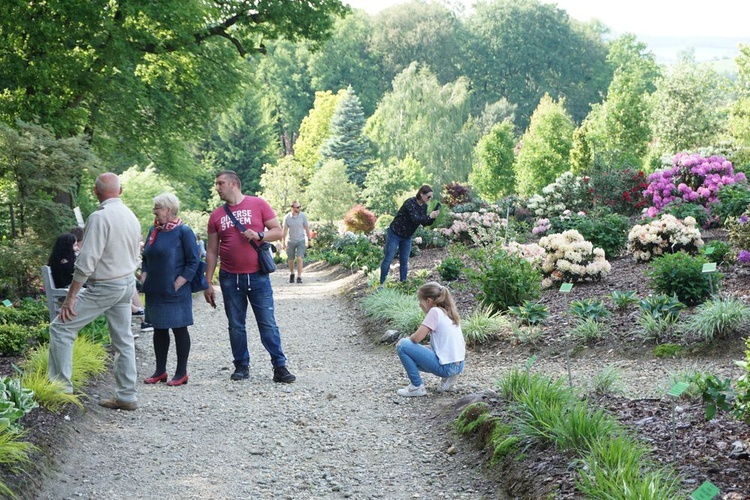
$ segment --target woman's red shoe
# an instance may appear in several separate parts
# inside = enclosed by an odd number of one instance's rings
[[[159,382],[166,382],[168,378],[168,374],[165,372],[160,375],[154,375],[148,378],[144,379],[144,384],[155,384]]]
[[[188,382],[188,374],[185,374],[184,376],[178,379],[174,378],[168,382],[167,383],[168,386],[178,386],[189,383]]]

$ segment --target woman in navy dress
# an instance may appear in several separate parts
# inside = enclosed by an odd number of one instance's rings
[[[77,243],[75,235],[68,233],[64,233],[57,238],[48,260],[48,265],[51,270],[51,274],[55,288],[67,288],[72,281],[76,256],[78,249]]]
[[[154,226],[151,227],[144,247],[141,280],[146,301],[146,320],[154,326],[153,342],[156,362],[156,369],[152,376],[143,380],[147,385],[165,381],[170,386],[178,386],[188,383],[187,363],[190,349],[190,339],[188,327],[193,324],[191,282],[198,266],[199,254],[194,233],[177,215],[181,203],[173,193],[163,193],[155,197],[153,211],[155,218]],[[172,329],[175,339],[177,363],[173,378],[169,382],[166,366],[170,343],[169,329]]]

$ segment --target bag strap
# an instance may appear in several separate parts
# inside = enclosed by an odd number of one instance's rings
[[[230,209],[226,203],[223,206],[226,212],[234,224],[234,225],[242,234],[246,230],[245,226],[239,222]],[[253,246],[256,251],[260,252],[259,246],[252,240],[246,240]]]

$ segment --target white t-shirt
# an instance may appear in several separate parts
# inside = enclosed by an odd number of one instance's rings
[[[432,349],[437,356],[440,364],[443,365],[463,361],[465,358],[465,342],[460,325],[455,325],[442,308],[436,307],[432,307],[427,313],[422,323],[426,327],[431,330],[430,344]]]

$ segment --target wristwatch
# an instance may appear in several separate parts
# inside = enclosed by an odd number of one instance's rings
[[[265,233],[262,231],[257,233],[258,235],[258,240],[261,241],[264,239]]]

